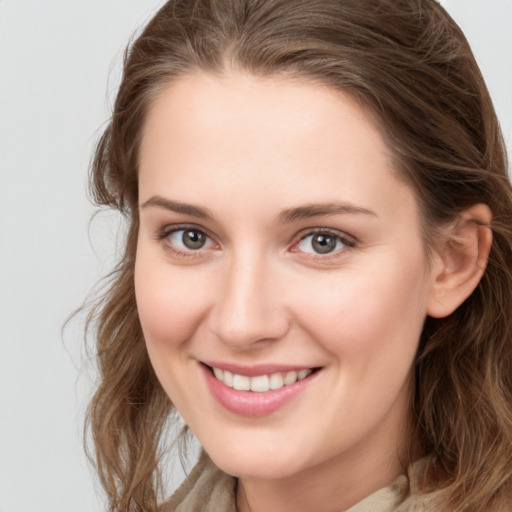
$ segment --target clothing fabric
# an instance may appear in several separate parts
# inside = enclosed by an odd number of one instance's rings
[[[236,512],[236,499],[237,479],[223,472],[203,453],[199,461],[187,478],[168,501],[161,505],[160,512]],[[422,459],[411,466],[406,475],[401,475],[388,486],[381,489],[368,496],[344,512],[437,512],[439,508],[433,495],[420,493],[422,482],[425,477],[429,459]]]

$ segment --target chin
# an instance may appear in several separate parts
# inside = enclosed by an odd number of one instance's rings
[[[294,449],[294,456],[289,456],[285,453],[278,451],[274,445],[274,449],[264,450],[259,448],[247,449],[241,449],[232,445],[223,449],[215,449],[209,450],[207,446],[205,450],[216,465],[226,473],[239,478],[250,479],[260,479],[267,480],[287,478],[299,472],[303,469],[303,464],[297,458],[297,449]]]

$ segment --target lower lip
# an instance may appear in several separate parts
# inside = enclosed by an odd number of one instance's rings
[[[286,405],[304,390],[315,378],[319,372],[317,371],[304,379],[276,390],[271,390],[264,392],[241,391],[228,387],[216,378],[207,367],[201,364],[201,367],[206,379],[209,388],[215,399],[227,410],[238,415],[250,417],[262,417],[270,414],[280,409]]]

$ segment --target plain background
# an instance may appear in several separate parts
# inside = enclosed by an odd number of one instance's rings
[[[118,218],[103,213],[90,222],[93,211],[86,197],[86,175],[92,147],[106,119],[118,81],[123,48],[131,35],[164,1],[160,0],[0,0],[0,512],[98,512],[105,509],[94,488],[94,480],[82,450],[82,422],[93,375],[88,369],[82,351],[80,318],[70,324],[62,336],[61,329],[67,316],[79,306],[99,277],[107,273],[114,263]],[[465,31],[488,82],[510,149],[512,140],[512,0],[446,0],[442,2]]]

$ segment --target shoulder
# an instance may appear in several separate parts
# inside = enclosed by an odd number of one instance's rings
[[[408,468],[407,475],[409,486],[407,496],[398,508],[396,512],[439,512],[442,508],[441,503],[442,501],[438,492],[431,492],[425,493],[424,489],[429,478],[429,473],[434,463],[434,457],[425,457],[415,462]]]
[[[406,473],[399,476],[389,485],[379,490],[367,497],[346,512],[439,512],[441,509],[437,493],[424,493],[424,484],[426,480],[429,468],[432,461],[428,457],[417,461],[409,467]]]
[[[208,456],[203,452],[198,462],[192,471],[170,499],[160,506],[159,512],[217,512],[220,510],[227,512],[236,512],[236,488],[237,482],[235,478],[225,473],[215,466]]]
[[[407,495],[395,512],[436,512],[453,510],[454,506],[445,489],[433,490],[425,492],[425,489],[432,489],[431,481],[433,472],[435,475],[435,459],[432,457],[426,457],[411,465],[408,469],[407,476],[409,487]],[[512,494],[503,494],[497,497],[491,506],[493,512],[512,512]],[[478,507],[478,510],[492,510],[486,506],[483,508]],[[468,506],[463,506],[464,510],[469,510]],[[476,510],[472,506],[470,510]]]

